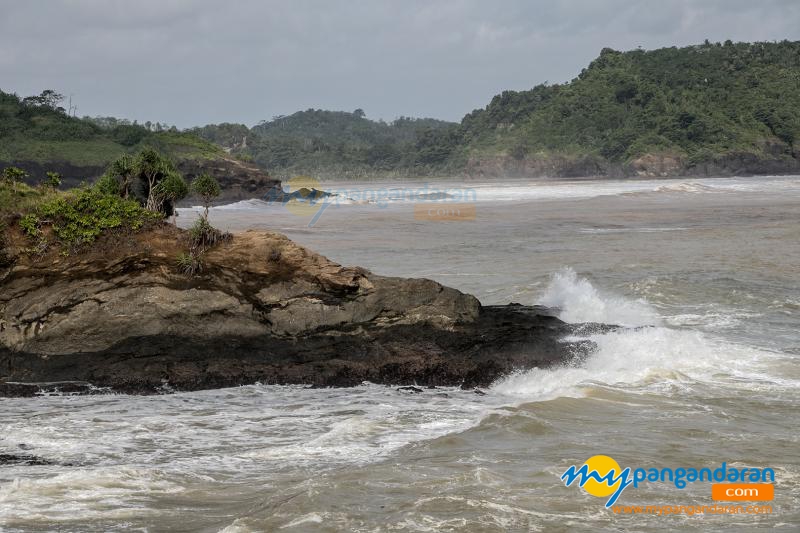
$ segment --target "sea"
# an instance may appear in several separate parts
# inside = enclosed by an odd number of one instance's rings
[[[363,532],[800,531],[800,176],[757,177],[608,180],[409,180],[405,182],[321,182],[317,187],[337,194],[316,204],[297,197],[288,204],[253,199],[210,209],[210,223],[231,232],[260,228],[281,233],[343,265],[360,265],[380,275],[429,278],[477,296],[483,304],[540,304],[553,307],[563,321],[615,323],[623,328],[590,336],[596,347],[582,365],[519,370],[480,392],[442,387],[420,391],[369,383],[352,388],[327,389],[257,384],[227,389],[145,396],[109,395],[0,399],[0,454],[33,454],[51,465],[0,465],[0,532]],[[717,501],[707,480],[690,482],[682,487],[666,478],[627,486],[611,508],[607,499],[561,479],[566,470],[598,455],[611,457],[621,469],[715,469],[774,471],[774,498],[766,501]],[[190,226],[201,208],[180,209],[179,225]]]

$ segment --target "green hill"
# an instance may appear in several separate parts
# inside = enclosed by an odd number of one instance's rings
[[[64,174],[67,183],[97,177],[111,161],[123,154],[136,152],[144,146],[151,146],[167,154],[177,161],[191,161],[214,160],[225,156],[225,152],[219,147],[192,134],[175,130],[155,131],[142,126],[121,121],[113,125],[100,125],[95,121],[71,117],[60,105],[60,96],[50,90],[38,96],[24,98],[0,91],[0,167],[13,165],[25,168],[35,180],[39,178],[48,170],[55,170]]]
[[[276,117],[250,128],[240,124],[221,124],[195,128],[190,131],[233,152],[250,158],[260,166],[280,175],[311,173],[345,177],[362,175],[374,171],[402,171],[419,167],[423,171],[429,162],[420,157],[420,146],[424,146],[424,139],[434,131],[451,129],[455,124],[434,119],[401,117],[390,123],[367,119],[361,109],[351,112],[311,109],[286,116]]]
[[[250,129],[242,125],[218,125],[195,130],[199,135],[253,158],[260,166],[279,173],[304,172],[362,174],[384,171],[425,174],[516,175],[650,175],[800,172],[797,144],[800,134],[800,42],[734,43],[729,41],[685,47],[622,52],[606,49],[572,81],[562,84],[540,85],[526,91],[506,91],[494,97],[486,107],[466,115],[459,125],[428,119],[401,119],[389,124],[367,120],[360,111],[352,113],[310,110],[268,121]]]
[[[503,156],[519,159],[546,159],[556,156],[593,158],[602,163],[631,164],[643,157],[660,155],[676,158],[686,167],[741,158],[775,161],[785,160],[786,165],[796,165],[796,143],[800,138],[800,42],[734,44],[729,41],[724,44],[711,43],[683,48],[622,52],[607,49],[572,81],[562,85],[541,85],[528,91],[508,91],[495,97],[485,109],[466,115],[459,128],[460,150],[475,161],[486,156]]]
[[[726,42],[678,48],[621,52],[607,49],[572,81],[561,85],[540,85],[528,91],[507,91],[495,97],[486,108],[467,115],[457,129],[458,144],[450,151],[448,162],[462,161],[476,169],[488,160],[510,169],[534,169],[541,161],[584,162],[577,167],[594,166],[599,173],[616,171],[665,174],[696,170],[727,173],[798,169],[796,142],[800,139],[800,42],[737,44]],[[660,161],[667,168],[647,168]]]

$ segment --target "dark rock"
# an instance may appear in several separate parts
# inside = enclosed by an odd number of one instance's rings
[[[197,176],[204,173],[212,175],[220,184],[222,191],[221,195],[214,200],[213,204],[218,205],[246,199],[261,198],[274,188],[280,186],[280,181],[269,176],[267,172],[250,163],[246,163],[231,157],[218,157],[211,159],[190,159],[178,161],[177,165],[178,169],[190,182]],[[179,206],[201,205],[201,199],[194,197],[188,197],[180,202]]]
[[[61,189],[65,189],[79,186],[85,182],[92,182],[97,178],[102,175],[108,165],[77,165],[72,163],[61,161],[50,161],[43,163],[35,161],[21,160],[12,160],[10,161],[0,161],[0,169],[9,166],[14,166],[24,169],[29,176],[25,181],[30,185],[38,185],[41,180],[46,177],[46,173],[50,171],[58,172],[62,177]]]
[[[577,362],[592,350],[591,343],[561,341],[576,330],[561,321],[546,308],[522,306],[482,306],[475,298],[430,280],[381,277],[359,268],[341,267],[277,234],[251,231],[240,234],[205,253],[203,273],[190,278],[176,268],[176,228],[165,226],[140,236],[132,246],[60,257],[33,258],[22,255],[0,281],[0,396],[28,396],[51,393],[98,393],[96,386],[123,393],[156,393],[226,387],[248,384],[306,384],[318,387],[356,386],[365,381],[395,385],[484,387],[513,370]]]
[[[0,454],[0,466],[7,465],[16,465],[39,466],[45,466],[54,464],[53,462],[33,455],[22,455]]]
[[[107,393],[112,391],[107,389],[96,387],[90,383],[74,382],[53,382],[31,383],[7,382],[0,382],[0,397],[26,397],[60,395],[90,395]]]
[[[402,386],[404,387],[399,387],[398,386],[397,391],[413,393],[422,393],[423,389],[413,386]]]

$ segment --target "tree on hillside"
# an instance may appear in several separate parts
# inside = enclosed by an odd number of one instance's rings
[[[219,183],[211,176],[207,174],[201,174],[195,178],[191,185],[192,191],[200,196],[203,200],[205,210],[204,213],[204,218],[207,220],[210,205],[213,199],[220,195],[221,191]]]
[[[107,171],[106,174],[116,179],[118,184],[119,194],[123,198],[127,199],[131,193],[131,189],[136,173],[136,160],[131,156],[126,154],[112,162]]]
[[[32,96],[23,98],[22,103],[23,105],[32,106],[41,106],[64,112],[66,111],[58,105],[64,100],[64,96],[52,90],[48,89],[37,96]]]
[[[188,187],[171,160],[152,148],[145,148],[135,156],[125,155],[116,160],[111,164],[106,172],[97,183],[96,187],[104,193],[117,195],[124,198],[135,197],[143,207],[154,212],[160,212],[167,216],[174,215],[174,204],[188,194]]]
[[[156,187],[160,181],[176,171],[175,167],[171,161],[154,149],[150,148],[145,148],[139,154],[136,159],[136,172],[139,178],[139,185],[142,196],[146,198],[144,202],[144,207],[151,211],[160,211],[161,203],[159,202]]]
[[[176,217],[177,213],[175,209],[176,203],[187,196],[189,191],[188,185],[182,176],[176,172],[171,172],[160,181],[154,188],[154,195],[160,211],[162,211],[168,216],[173,215],[173,224],[177,225]]]
[[[23,181],[29,175],[25,171],[17,167],[6,167],[3,171],[2,176],[4,181],[11,184],[13,192],[16,193],[17,191],[17,183]]]
[[[42,184],[53,189],[57,189],[61,185],[62,181],[62,177],[60,173],[52,171],[46,172],[46,178]]]

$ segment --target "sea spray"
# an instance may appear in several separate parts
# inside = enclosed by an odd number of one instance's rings
[[[581,323],[592,322],[630,326],[658,325],[662,322],[656,310],[643,300],[632,300],[617,296],[601,293],[586,278],[580,278],[572,268],[565,267],[554,274],[539,303],[543,305],[560,309],[559,318],[570,323]]]
[[[549,369],[534,369],[518,372],[496,382],[492,388],[497,393],[521,396],[528,400],[542,401],[562,397],[582,397],[593,385],[642,387],[646,389],[682,388],[698,382],[711,383],[719,381],[741,380],[743,385],[753,378],[770,379],[764,364],[775,360],[776,354],[744,345],[732,343],[700,331],[662,327],[662,319],[651,305],[643,299],[633,300],[599,290],[588,280],[579,277],[572,268],[563,268],[554,274],[539,303],[561,309],[558,317],[568,322],[598,322],[628,326],[619,330],[581,337],[594,343],[596,347],[583,364]]]

